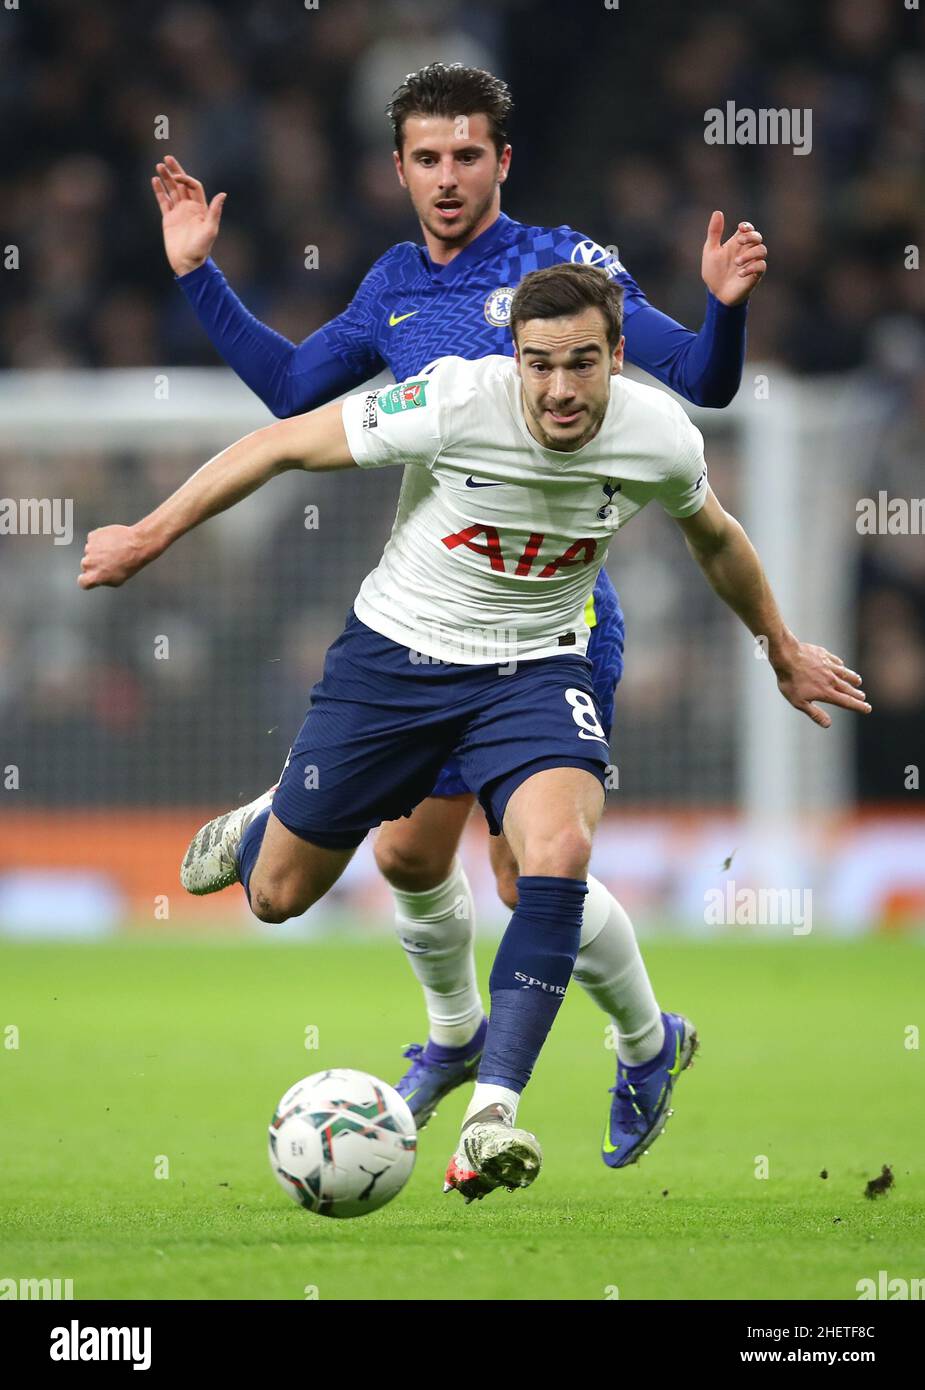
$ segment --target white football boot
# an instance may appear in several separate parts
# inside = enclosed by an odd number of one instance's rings
[[[242,837],[256,816],[271,805],[275,787],[249,803],[210,821],[199,830],[190,843],[181,867],[180,880],[183,887],[192,895],[205,895],[219,891],[239,881],[237,854]]]
[[[457,1150],[451,1159],[445,1174],[444,1191],[459,1190],[468,1203],[482,1198],[497,1187],[504,1187],[510,1191],[529,1186],[538,1176],[542,1161],[542,1150],[535,1135],[513,1125],[510,1113],[502,1104],[492,1104],[472,1117],[463,1128]]]

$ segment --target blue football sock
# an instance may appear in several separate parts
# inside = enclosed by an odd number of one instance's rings
[[[237,861],[239,877],[250,903],[249,882],[256,863],[268,821],[271,808],[267,807],[256,816],[245,831],[238,848]]]
[[[578,951],[587,884],[581,880],[561,877],[521,876],[517,880],[518,902],[495,959],[490,979],[491,1009],[484,1051],[478,1082],[504,1086],[519,1093],[525,1087],[563,999]]]

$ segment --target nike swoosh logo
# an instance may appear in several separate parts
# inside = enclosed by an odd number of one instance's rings
[[[614,1153],[622,1146],[613,1144],[610,1139],[610,1121],[608,1117],[608,1120],[603,1137],[602,1148],[605,1153]]]
[[[397,315],[393,311],[390,315],[388,322],[390,327],[393,327],[408,318],[421,311],[411,311],[405,314]]]
[[[469,475],[466,480],[465,485],[471,488],[477,488],[498,486],[502,484],[499,483],[489,482],[478,482],[473,479],[472,475]]]
[[[668,1076],[675,1077],[679,1075],[681,1068],[681,1031],[675,1036],[675,1059],[672,1067],[668,1069]],[[610,1117],[608,1117],[602,1143],[603,1152],[614,1153],[619,1149],[620,1145],[614,1145],[610,1139]],[[664,1085],[656,1103],[656,1108],[660,1105],[665,1089]]]
[[[613,1153],[618,1151],[622,1146],[619,1144],[613,1144],[610,1138],[611,1126],[611,1117],[608,1116],[602,1143],[602,1148],[605,1153]],[[641,1115],[639,1108],[633,1101],[634,1109]],[[631,1093],[635,1095],[634,1087],[630,1086]]]

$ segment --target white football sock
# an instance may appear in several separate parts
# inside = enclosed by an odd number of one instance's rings
[[[449,1047],[463,1046],[472,1039],[485,1013],[477,986],[473,947],[475,916],[472,893],[460,861],[456,859],[449,878],[433,889],[417,893],[394,889],[396,932],[425,996],[431,1040]]]
[[[637,944],[632,924],[625,910],[600,881],[589,875],[580,944],[573,977],[600,1008],[611,1017],[616,1027],[618,1056],[627,1065],[639,1065],[656,1057],[664,1042],[664,1028],[659,1007]]]
[[[510,1113],[511,1123],[515,1124],[520,1097],[519,1093],[499,1085],[476,1082],[472,1097],[464,1115],[462,1125],[463,1129],[470,1118],[488,1106],[499,1104]]]

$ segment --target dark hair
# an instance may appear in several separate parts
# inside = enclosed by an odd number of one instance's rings
[[[550,319],[575,315],[590,306],[600,309],[606,322],[608,343],[612,350],[617,347],[622,334],[623,316],[623,289],[601,269],[595,266],[563,262],[546,268],[530,272],[521,280],[511,301],[510,326],[514,339],[518,325],[534,319]]]
[[[454,63],[434,62],[406,76],[403,82],[393,93],[386,112],[392,124],[396,150],[402,152],[405,120],[411,115],[449,117],[482,113],[488,117],[490,134],[500,159],[507,141],[506,123],[513,104],[507,84],[487,71]]]

